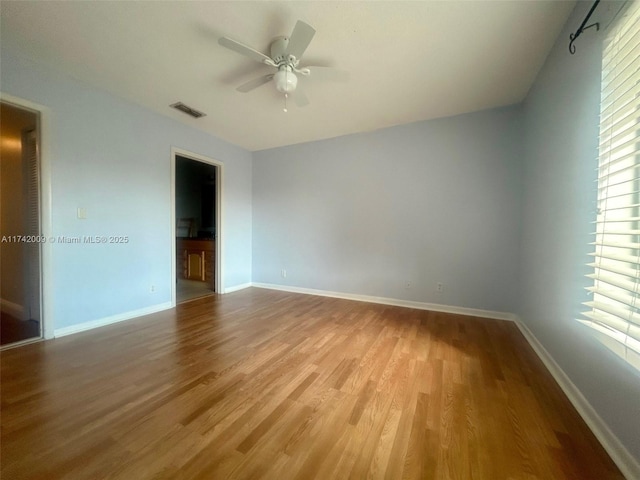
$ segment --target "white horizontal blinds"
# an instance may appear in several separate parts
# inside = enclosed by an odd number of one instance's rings
[[[634,364],[640,367],[640,0],[634,0],[615,25],[604,48],[603,61],[598,172],[598,185],[597,214],[593,255],[592,272],[587,276],[594,281],[587,289],[592,295],[591,301],[585,303],[590,309],[584,313],[584,322],[605,336],[612,349]]]

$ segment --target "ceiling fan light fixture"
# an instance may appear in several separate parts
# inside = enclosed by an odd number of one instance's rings
[[[275,83],[276,88],[279,92],[287,94],[292,92],[296,89],[297,83],[297,75],[288,68],[282,68],[274,75],[273,79]]]

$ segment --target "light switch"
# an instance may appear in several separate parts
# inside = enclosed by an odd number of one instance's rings
[[[77,208],[77,218],[80,219],[86,219],[87,217],[87,215],[86,208]]]

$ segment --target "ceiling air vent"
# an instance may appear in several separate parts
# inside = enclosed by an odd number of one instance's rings
[[[178,103],[171,104],[170,107],[174,108],[195,118],[199,118],[205,116],[206,116],[206,114],[197,110],[194,109],[186,105],[181,102],[176,102]]]

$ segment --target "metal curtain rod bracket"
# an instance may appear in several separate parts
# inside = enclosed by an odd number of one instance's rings
[[[574,42],[583,32],[583,31],[587,29],[595,26],[598,32],[600,27],[598,22],[585,26],[586,25],[597,6],[600,2],[600,0],[596,0],[592,6],[587,15],[578,29],[575,33],[570,34],[569,52],[574,55],[576,48]]]

